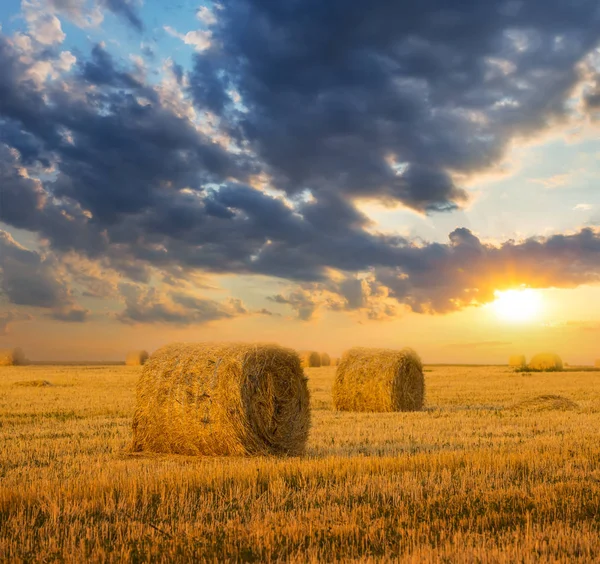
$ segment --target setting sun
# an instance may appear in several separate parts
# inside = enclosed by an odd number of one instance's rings
[[[532,289],[524,289],[520,290],[495,291],[496,299],[492,305],[494,310],[499,318],[507,321],[520,322],[525,322],[534,319],[540,312],[542,305],[542,301],[540,293]]]

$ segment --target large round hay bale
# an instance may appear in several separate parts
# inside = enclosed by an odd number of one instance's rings
[[[310,425],[310,397],[297,352],[274,345],[201,343],[197,344],[175,344],[167,346],[154,353],[145,364],[137,388],[137,401],[133,424],[133,450],[198,455],[299,455],[304,452]]]
[[[134,351],[127,354],[125,364],[128,366],[143,366],[149,357],[148,352],[144,350]]]
[[[13,366],[22,365],[26,364],[26,358],[24,353],[22,349],[18,347],[14,348],[0,350],[0,366]]]
[[[526,357],[523,355],[513,355],[509,357],[509,366],[511,367],[518,368],[522,368],[526,367]]]
[[[321,367],[321,356],[319,352],[315,351],[302,351],[298,354],[300,354],[301,364],[303,368],[314,367]]]
[[[328,353],[324,352],[320,354],[320,365],[325,367],[326,366],[331,366],[331,359]]]
[[[563,369],[563,362],[559,355],[552,353],[541,353],[532,357],[528,366],[530,370],[545,371],[559,371]]]
[[[411,349],[396,350],[363,348],[357,347],[344,353],[337,368],[332,394],[334,409],[342,411],[367,411],[378,412],[411,411],[419,410],[423,407],[425,387],[422,363],[418,355]]]

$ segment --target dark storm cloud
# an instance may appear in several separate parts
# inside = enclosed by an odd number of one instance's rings
[[[190,88],[198,106],[215,112],[228,122],[231,133],[248,142],[269,168],[276,185],[292,194],[310,188],[319,200],[321,191],[335,190],[351,196],[365,196],[395,200],[419,211],[449,210],[464,201],[466,194],[451,180],[450,171],[467,173],[487,168],[499,159],[508,141],[515,135],[533,133],[565,113],[565,100],[577,80],[576,63],[590,51],[600,37],[598,2],[585,0],[572,4],[559,0],[524,2],[490,1],[370,2],[340,0],[281,3],[251,0],[225,0],[213,32],[212,48],[197,55]],[[230,92],[238,91],[245,111],[235,104]]]
[[[62,278],[51,259],[47,259],[36,252],[27,249],[17,244],[8,233],[0,230],[0,293],[4,295],[10,303],[19,306],[28,306],[52,310],[48,316],[54,319],[64,321],[84,321],[88,312],[74,304],[69,286]],[[12,316],[8,321],[17,320]]]
[[[532,238],[519,242],[508,241],[499,246],[484,244],[467,229],[459,229],[450,234],[450,243],[446,245],[434,244],[403,249],[399,267],[375,267],[375,275],[379,283],[388,288],[391,297],[419,312],[443,313],[459,309],[468,305],[485,303],[494,300],[494,291],[524,285],[536,288],[559,287],[567,288],[600,281],[600,233],[591,229],[585,229],[569,235],[556,235],[546,238]]]
[[[592,231],[491,247],[464,228],[452,232],[448,244],[417,244],[402,237],[379,234],[352,202],[356,196],[398,201],[419,211],[450,210],[466,197],[451,175],[489,168],[500,156],[506,143],[516,135],[535,132],[565,114],[564,102],[577,77],[575,66],[598,40],[597,3],[584,0],[567,10],[559,0],[510,4],[491,2],[404,4],[307,1],[293,4],[225,1],[210,49],[198,57],[189,88],[198,105],[215,113],[231,142],[217,142],[161,98],[160,92],[99,46],[70,73],[41,85],[31,80],[28,61],[3,34],[0,41],[0,221],[39,234],[59,260],[70,253],[84,256],[134,282],[121,292],[125,307],[119,318],[126,322],[200,323],[248,314],[242,303],[218,303],[187,292],[161,292],[150,287],[157,268],[169,281],[184,280],[193,272],[263,274],[290,280],[298,286],[272,300],[292,307],[301,319],[311,319],[320,307],[338,311],[366,311],[371,319],[394,316],[398,302],[421,312],[445,312],[492,299],[494,289],[503,285],[570,286],[599,280],[598,232]],[[49,308],[54,319],[76,321],[86,317],[73,303],[57,271],[37,255],[29,283],[14,265],[7,293],[15,302]],[[248,186],[251,175],[269,172],[275,186],[287,192],[287,201]],[[89,275],[78,277],[88,296],[106,296],[117,289],[96,287]],[[235,90],[240,93],[242,106],[231,99]],[[177,80],[184,85],[186,78],[176,69]]]
[[[12,128],[4,132],[5,143],[18,148],[27,136],[34,140],[26,153],[28,160],[53,158],[58,170],[55,180],[44,183],[46,188],[56,196],[68,199],[91,213],[100,231],[105,223],[114,223],[120,214],[131,214],[156,205],[160,192],[174,191],[188,186],[197,189],[204,183],[231,177],[242,177],[251,170],[242,157],[230,154],[195,129],[190,122],[163,108],[154,91],[139,83],[117,67],[111,57],[99,46],[94,47],[91,61],[82,64],[81,77],[72,77],[68,93],[58,85],[49,85],[43,92],[23,78],[27,69],[6,39],[0,36],[0,69],[3,79],[0,89],[0,117]],[[86,84],[92,82],[95,89],[87,89]],[[31,229],[39,230],[39,225],[31,225]],[[14,139],[10,138],[10,130],[15,132]]]

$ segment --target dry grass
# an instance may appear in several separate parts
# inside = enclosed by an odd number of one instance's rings
[[[145,364],[149,357],[148,351],[143,350],[138,351],[133,351],[127,354],[125,362],[126,366],[141,366]]]
[[[563,362],[559,355],[552,353],[541,353],[533,356],[529,363],[528,368],[529,370],[538,371],[563,371]]]
[[[300,455],[304,453],[310,425],[309,393],[299,357],[295,351],[274,345],[216,343],[182,344],[168,345],[154,353],[144,367],[137,388],[136,409],[133,424],[134,437],[132,450],[195,455]]]
[[[0,558],[5,562],[39,561],[93,562],[270,561],[315,562],[397,560],[419,562],[587,562],[600,561],[600,378],[589,372],[515,374],[509,367],[427,367],[427,409],[419,412],[373,414],[333,412],[331,393],[335,368],[307,369],[313,404],[313,423],[305,458],[203,458],[172,455],[127,455],[139,368],[105,367],[3,367],[0,377]],[[577,410],[548,409],[543,412],[512,408],[515,403],[547,394],[561,396],[579,404]],[[46,379],[56,385],[42,389],[13,386],[16,381]]]
[[[425,388],[422,363],[417,354],[409,348],[401,351],[386,349],[373,349],[356,347],[345,352],[336,371],[336,377],[332,393],[334,409],[341,411],[359,411],[382,412],[419,410],[423,407]]]

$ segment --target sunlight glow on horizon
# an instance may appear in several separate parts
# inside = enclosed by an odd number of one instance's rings
[[[542,308],[542,297],[540,292],[532,289],[527,288],[525,289],[515,289],[495,292],[496,300],[491,304],[497,316],[504,321],[522,323],[533,320],[539,316]]]

